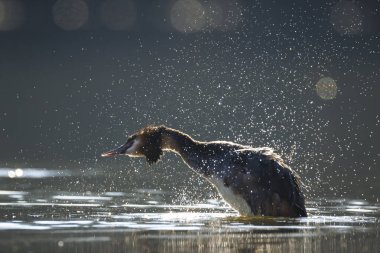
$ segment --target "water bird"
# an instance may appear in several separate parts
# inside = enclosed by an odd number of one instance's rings
[[[103,157],[111,157],[119,155],[126,155],[132,157],[145,157],[148,163],[152,164],[159,161],[164,152],[174,152],[180,155],[184,161],[189,167],[216,187],[219,193],[227,203],[241,215],[248,216],[307,217],[300,178],[296,172],[291,169],[273,149],[266,147],[256,148],[226,141],[214,141],[208,142],[196,140],[181,131],[161,125],[159,126],[148,126],[131,135],[124,144],[117,148],[102,154]]]

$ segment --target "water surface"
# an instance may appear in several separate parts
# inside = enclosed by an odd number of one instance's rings
[[[136,189],[128,191],[107,191],[96,193],[90,191],[56,190],[52,187],[47,187],[47,182],[72,181],[77,176],[68,171],[57,170],[29,169],[15,170],[4,168],[0,170],[0,179],[2,183],[0,190],[0,252],[219,252],[379,252],[380,230],[379,220],[380,216],[380,205],[362,200],[342,199],[312,199],[307,202],[309,217],[296,219],[252,217],[240,217],[220,199],[204,199],[194,203],[173,203],[173,193],[154,189]]]

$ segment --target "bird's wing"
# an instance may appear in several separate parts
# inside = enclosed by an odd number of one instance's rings
[[[260,149],[250,149],[238,150],[235,159],[232,163],[234,168],[231,170],[231,174],[225,178],[225,184],[229,185],[249,203],[253,213],[278,216],[280,215],[287,216],[306,216],[306,211],[304,205],[304,198],[300,188],[301,183],[298,175],[285,164],[282,159],[269,148],[264,148]]]

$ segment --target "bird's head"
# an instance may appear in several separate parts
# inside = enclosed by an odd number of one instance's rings
[[[102,153],[101,157],[111,157],[121,155],[126,155],[132,157],[146,157],[148,163],[151,164],[157,162],[160,158],[163,153],[162,148],[162,140],[161,136],[164,126],[149,126],[142,129],[128,138],[126,143],[117,148],[107,152]]]

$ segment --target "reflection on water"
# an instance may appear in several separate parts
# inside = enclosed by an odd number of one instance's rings
[[[71,176],[73,173],[69,171],[65,170],[51,170],[45,169],[27,168],[23,169],[19,168],[14,169],[10,168],[0,168],[0,178],[4,177],[15,178],[39,178],[58,177],[62,177]]]
[[[380,230],[379,222],[380,212],[380,205],[360,200],[333,199],[327,200],[317,199],[307,202],[310,217],[297,219],[252,217],[240,217],[219,199],[209,199],[196,203],[183,205],[169,201],[173,193],[150,189],[139,189],[127,192],[109,191],[97,194],[91,192],[65,191],[43,190],[45,181],[33,181],[36,177],[30,176],[27,186],[22,191],[16,189],[14,180],[26,180],[12,178],[0,169],[0,177],[4,174],[0,191],[0,252],[196,252],[361,252],[379,252]],[[59,180],[72,174],[55,171],[36,171],[39,169],[24,169],[22,176],[33,175],[53,175],[54,180]]]

